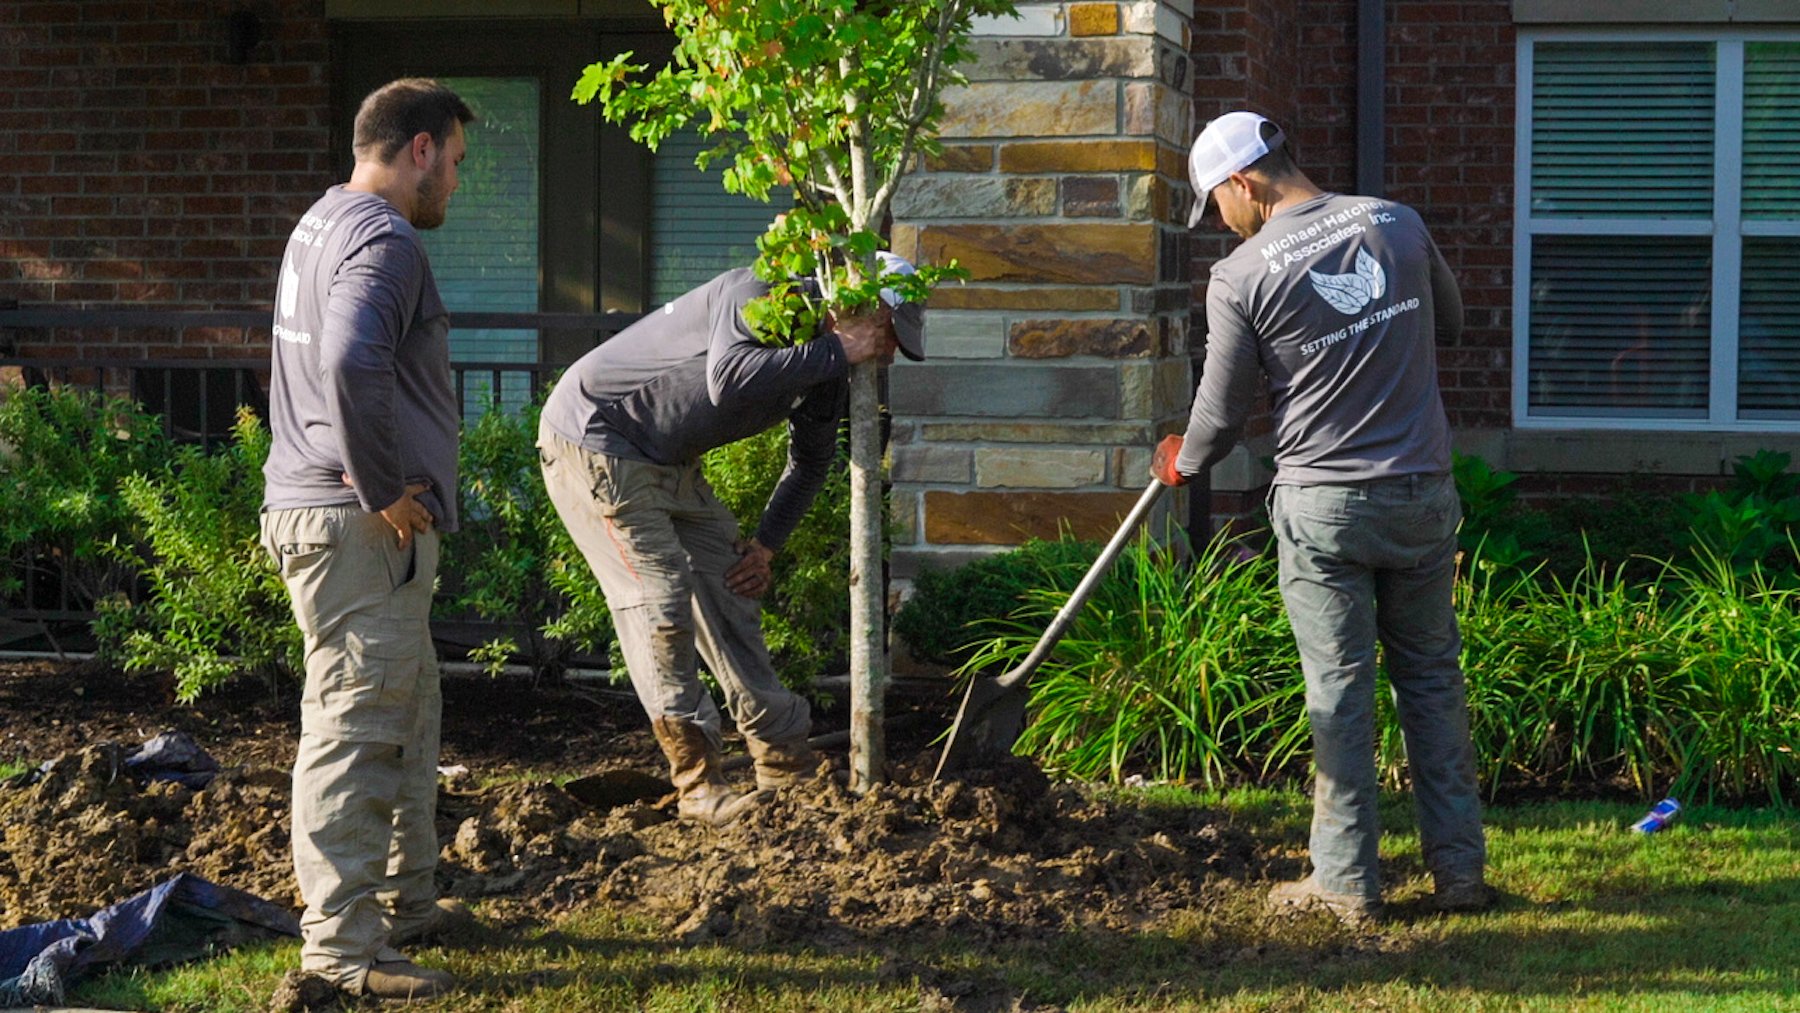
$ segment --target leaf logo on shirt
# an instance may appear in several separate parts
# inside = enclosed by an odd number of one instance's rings
[[[298,272],[292,267],[290,257],[284,256],[279,287],[279,305],[283,319],[291,318],[297,308],[298,289],[301,282]]]
[[[1359,249],[1356,257],[1354,274],[1330,275],[1314,271],[1308,272],[1316,291],[1335,309],[1347,315],[1358,313],[1373,300],[1381,297],[1385,292],[1385,273],[1377,261],[1365,250]]]

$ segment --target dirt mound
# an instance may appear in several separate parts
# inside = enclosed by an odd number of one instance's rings
[[[0,930],[38,921],[81,916],[146,888],[180,870],[287,904],[298,902],[288,853],[286,773],[268,768],[224,771],[202,792],[164,781],[141,786],[125,767],[126,748],[108,742],[63,755],[32,785],[0,788]]]
[[[650,802],[592,814],[550,786],[520,786],[446,801],[446,811],[465,812],[444,852],[446,884],[463,896],[504,893],[513,899],[494,905],[523,915],[595,901],[662,917],[675,938],[689,942],[726,938],[746,945],[800,939],[817,944],[899,933],[991,938],[1053,932],[1076,926],[1133,929],[1152,923],[1170,911],[1201,905],[1218,877],[1243,877],[1256,863],[1254,843],[1202,810],[1140,809],[1098,800],[1071,786],[1051,786],[1033,765],[1018,760],[942,786],[886,784],[858,798],[831,779],[776,794],[733,826],[719,831],[674,820]]]
[[[729,939],[746,945],[802,939],[818,945],[897,933],[995,938],[1087,927],[1128,930],[1151,924],[1170,911],[1201,906],[1219,877],[1243,877],[1258,865],[1253,842],[1200,809],[1141,809],[1099,799],[1076,787],[1052,784],[1028,761],[1012,762],[931,787],[920,770],[858,797],[830,777],[770,796],[736,825],[720,831],[672,819],[670,798],[593,811],[550,783],[514,784],[484,789],[452,782],[439,796],[440,888],[445,895],[488,900],[489,911],[505,920],[535,921],[594,902],[660,917],[679,941]],[[0,927],[89,913],[182,870],[298,908],[287,830],[288,773],[269,767],[227,770],[201,791],[166,782],[141,785],[124,769],[125,749],[110,743],[63,755],[34,785],[0,788]]]

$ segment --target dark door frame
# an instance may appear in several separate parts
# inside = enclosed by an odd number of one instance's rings
[[[651,155],[620,126],[606,123],[596,107],[579,105],[567,97],[585,66],[629,50],[645,63],[660,63],[672,49],[672,37],[636,26],[617,27],[589,19],[558,21],[432,19],[396,21],[335,21],[331,33],[331,155],[340,179],[349,178],[352,126],[360,99],[388,80],[409,76],[505,76],[538,78],[543,99],[540,109],[539,306],[545,312],[645,312],[649,288]],[[545,330],[540,335],[539,359],[549,362],[571,362],[593,345],[592,333]]]

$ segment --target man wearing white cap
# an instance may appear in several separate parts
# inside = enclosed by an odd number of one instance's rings
[[[1239,111],[1209,122],[1192,147],[1189,164],[1195,199],[1190,228],[1214,205],[1224,225],[1247,241],[1213,266],[1207,297],[1208,333],[1203,371],[1185,436],[1170,435],[1156,448],[1152,472],[1170,486],[1202,473],[1233,449],[1255,404],[1259,373],[1268,377],[1274,427],[1276,472],[1269,500],[1283,595],[1302,658],[1316,767],[1310,877],[1272,889],[1270,904],[1286,908],[1322,907],[1350,921],[1380,914],[1375,726],[1376,646],[1380,643],[1403,730],[1424,854],[1440,909],[1468,910],[1492,902],[1484,879],[1485,853],[1452,588],[1460,508],[1450,471],[1450,439],[1436,373],[1434,338],[1453,342],[1461,331],[1462,303],[1454,277],[1416,212],[1393,201],[1325,192],[1294,166],[1282,130],[1260,115]]]
[[[669,762],[681,816],[720,826],[733,822],[754,799],[729,788],[720,765],[720,712],[696,674],[701,657],[724,691],[735,725],[746,737],[759,789],[783,788],[812,774],[818,762],[806,742],[811,722],[807,701],[780,684],[761,633],[759,598],[770,589],[771,563],[827,478],[836,456],[839,426],[847,408],[849,367],[869,360],[890,364],[897,349],[915,361],[924,358],[923,311],[885,288],[875,313],[825,321],[811,340],[784,348],[763,343],[745,321],[743,307],[769,290],[750,270],[737,268],[679,297],[584,355],[559,379],[542,412],[538,443],[547,489],[557,512],[601,584],[633,685]],[[788,462],[751,539],[739,539],[738,521],[713,493],[699,470],[704,452],[755,435],[785,420],[790,434]],[[882,274],[910,274],[913,265],[882,251]]]

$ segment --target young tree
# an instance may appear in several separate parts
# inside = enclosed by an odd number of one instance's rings
[[[917,274],[902,279],[876,279],[873,255],[881,244],[880,230],[900,178],[921,154],[935,152],[943,87],[963,80],[957,72],[975,16],[1015,13],[1012,0],[659,0],[677,42],[672,63],[657,70],[631,62],[631,52],[587,67],[573,93],[578,102],[598,101],[608,120],[629,123],[633,138],[653,148],[677,129],[699,129],[712,145],[697,160],[701,168],[723,161],[725,189],[766,201],[775,185],[791,186],[796,205],[760,238],[756,274],[772,286],[770,294],[746,312],[767,341],[784,343],[807,340],[826,311],[842,316],[876,311],[884,283],[908,300],[923,301],[937,282],[956,273],[954,265],[920,266]],[[851,381],[852,786],[860,791],[879,781],[884,761],[882,721],[888,668],[883,640],[881,449],[879,445],[877,366],[869,362],[854,368]],[[821,298],[815,302],[795,281],[816,278]]]

